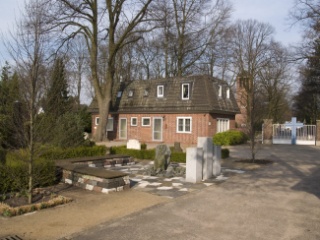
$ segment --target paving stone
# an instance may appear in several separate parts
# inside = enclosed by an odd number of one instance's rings
[[[167,177],[149,176],[145,175],[149,168],[153,166],[151,161],[148,165],[142,165],[138,163],[131,167],[129,166],[114,166],[110,169],[112,169],[128,173],[130,181],[130,186],[133,190],[145,192],[156,195],[170,198],[174,198],[179,197],[192,192],[201,190],[214,185],[221,184],[230,177],[235,175],[244,173],[244,171],[236,169],[230,169],[222,168],[222,174],[216,178],[211,178],[196,184],[185,182],[185,177],[175,177],[171,178]],[[180,164],[181,167],[186,165]]]

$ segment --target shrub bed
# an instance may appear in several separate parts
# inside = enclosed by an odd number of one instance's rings
[[[7,217],[11,217],[16,216],[30,212],[31,212],[60,205],[68,203],[72,201],[72,199],[67,197],[59,196],[55,195],[57,196],[54,196],[49,200],[45,202],[37,203],[29,205],[25,205],[16,207],[12,207],[7,204],[3,203],[0,202],[0,216]]]

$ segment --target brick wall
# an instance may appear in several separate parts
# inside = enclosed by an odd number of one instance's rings
[[[119,130],[117,129],[120,119],[123,118],[127,119],[127,139],[122,140],[132,139],[136,139],[142,142],[146,143],[157,142],[153,140],[152,131],[153,133],[153,118],[161,118],[163,126],[162,127],[163,130],[162,135],[162,141],[157,141],[160,142],[164,142],[168,144],[172,144],[175,142],[179,142],[183,144],[197,144],[197,137],[212,137],[216,133],[217,129],[217,118],[228,118],[230,121],[230,130],[235,128],[235,115],[217,114],[200,113],[186,114],[176,114],[120,114],[114,121],[114,132],[109,132],[107,136],[112,136],[115,138],[109,140],[119,140]],[[177,133],[177,117],[192,117],[192,133]],[[92,130],[94,135],[96,130],[95,119],[99,115],[92,115]],[[142,126],[142,118],[149,117],[150,119],[150,126]],[[137,118],[137,126],[131,126],[131,120],[132,116]]]

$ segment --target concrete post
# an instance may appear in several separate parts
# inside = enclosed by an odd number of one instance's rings
[[[197,142],[197,147],[199,148],[203,148],[203,175],[202,173],[203,181],[212,177],[213,161],[213,145],[212,138],[204,137],[198,137]]]
[[[186,182],[197,183],[195,182],[200,182],[202,179],[202,165],[203,153],[203,149],[201,148],[187,148],[186,151]]]
[[[215,177],[220,175],[221,171],[221,146],[215,145],[214,146],[214,152],[213,161],[214,159],[213,164],[213,174]]]

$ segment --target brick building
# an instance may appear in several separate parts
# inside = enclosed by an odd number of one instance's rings
[[[118,91],[111,105],[107,129],[109,140],[122,141],[130,139],[135,139],[145,143],[153,143],[157,142],[171,144],[175,142],[179,142],[183,144],[196,144],[198,137],[212,137],[215,133],[235,128],[235,115],[240,112],[231,89],[226,82],[217,79],[209,76],[189,76],[191,77],[172,78],[142,81],[132,81],[128,84],[120,91]],[[96,129],[100,119],[97,104],[94,100],[89,107],[92,117],[92,134],[95,134]]]

